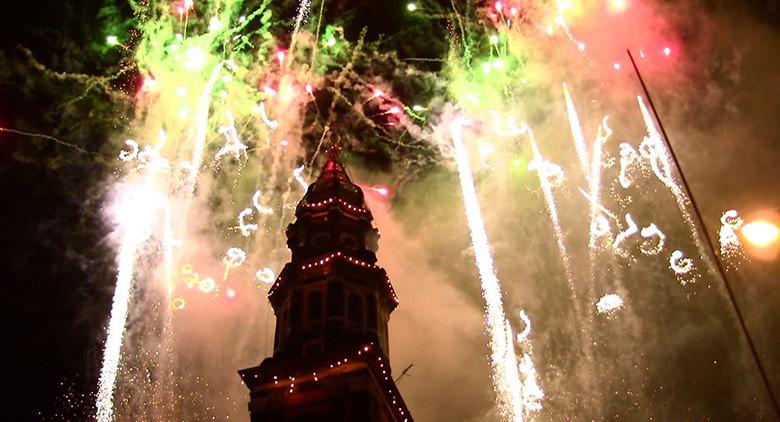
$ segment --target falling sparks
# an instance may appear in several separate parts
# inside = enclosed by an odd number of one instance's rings
[[[745,256],[742,244],[738,235],[738,231],[742,228],[744,221],[739,215],[736,210],[731,209],[724,212],[721,217],[721,226],[719,233],[720,254],[726,260],[727,268],[737,264]]]
[[[693,260],[691,258],[685,257],[683,252],[679,250],[674,250],[669,259],[669,266],[675,274],[682,285],[686,284],[694,279],[692,276],[695,268]]]
[[[613,248],[617,254],[627,259],[630,255],[626,249],[622,247],[622,243],[630,236],[634,234],[638,233],[639,229],[635,222],[630,214],[625,214],[625,220],[627,225],[626,229],[620,232],[616,237],[613,243]]]

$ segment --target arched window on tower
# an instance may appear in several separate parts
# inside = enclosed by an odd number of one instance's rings
[[[352,323],[356,324],[358,328],[362,328],[363,324],[363,317],[362,302],[361,297],[355,294],[350,294],[348,302],[348,320]]]
[[[344,291],[342,283],[338,281],[334,281],[329,284],[327,292],[327,313],[329,318],[335,317],[340,318],[344,318]]]

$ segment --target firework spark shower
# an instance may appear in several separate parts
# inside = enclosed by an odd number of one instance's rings
[[[119,2],[94,0],[80,10],[54,3],[30,20],[20,11],[16,44],[0,51],[8,66],[0,71],[0,140],[8,149],[2,169],[10,197],[7,231],[21,240],[7,267],[15,289],[43,284],[35,295],[19,294],[12,308],[27,317],[20,338],[41,338],[35,331],[55,322],[80,327],[79,345],[66,344],[62,350],[79,350],[62,368],[86,365],[83,378],[53,379],[34,411],[50,419],[145,420],[246,419],[247,392],[236,372],[273,354],[275,316],[265,296],[289,256],[285,235],[296,206],[317,175],[331,146],[338,146],[352,179],[362,188],[382,233],[381,256],[401,301],[391,323],[392,368],[411,368],[398,386],[416,420],[503,420],[620,419],[771,418],[772,410],[704,243],[679,176],[684,171],[742,305],[762,358],[770,375],[778,373],[775,301],[777,260],[750,258],[756,242],[775,241],[768,220],[749,220],[778,207],[774,116],[778,77],[759,70],[776,67],[779,55],[757,50],[756,45],[780,45],[780,29],[759,19],[760,12],[716,1],[706,11],[692,2],[586,0],[409,2],[222,0]],[[630,50],[649,85],[663,123],[652,115],[625,51]],[[39,343],[22,341],[33,368]],[[667,141],[680,153],[681,170],[670,160]],[[40,30],[59,21],[74,31]]]

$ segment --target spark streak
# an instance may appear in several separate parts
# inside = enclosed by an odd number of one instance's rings
[[[124,191],[113,207],[122,234],[122,238],[118,258],[118,270],[114,295],[112,301],[112,306],[99,381],[96,405],[96,419],[100,422],[112,421],[113,415],[113,396],[121,355],[121,351],[128,313],[128,308],[133,286],[133,275],[137,250],[150,234],[153,217],[159,205],[159,195],[150,189],[148,182],[145,186]]]
[[[506,331],[506,320],[503,308],[500,283],[496,275],[485,229],[473,180],[467,151],[463,142],[463,127],[466,123],[460,116],[450,124],[450,128],[469,230],[477,267],[480,275],[482,294],[486,304],[485,323],[490,336],[491,364],[494,373],[493,382],[500,411],[509,419],[522,422],[522,413],[517,410],[518,406],[515,387],[520,383],[516,368],[508,368],[505,360],[508,348],[513,347],[511,343],[507,344]]]
[[[299,167],[294,169],[293,172],[293,176],[295,179],[304,190],[305,192],[308,188],[308,183],[303,179],[302,175],[301,175],[304,169],[304,164]]]

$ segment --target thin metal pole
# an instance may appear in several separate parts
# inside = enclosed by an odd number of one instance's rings
[[[733,310],[738,320],[742,332],[748,344],[751,354],[756,365],[777,417],[780,421],[780,407],[773,391],[767,375],[737,302],[719,255],[715,252],[715,248],[697,204],[693,196],[689,185],[683,173],[678,160],[670,143],[662,122],[631,52],[627,49],[628,55],[661,131],[665,145],[670,154],[694,211],[700,231],[704,236],[710,253],[716,265],[715,266],[727,292]]]

